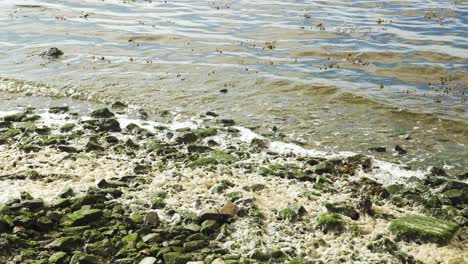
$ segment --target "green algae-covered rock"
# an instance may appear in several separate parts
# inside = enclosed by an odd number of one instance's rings
[[[91,112],[90,116],[94,118],[110,118],[115,117],[114,113],[113,113],[107,108],[100,108],[102,109],[93,110],[95,111]]]
[[[17,113],[12,115],[4,116],[3,119],[4,121],[17,122],[21,122],[27,117],[26,113]]]
[[[80,244],[81,241],[79,236],[69,236],[67,237],[63,237],[55,240],[46,246],[46,248],[54,249],[59,250],[70,252],[77,248]]]
[[[100,264],[104,263],[102,259],[94,255],[88,254],[86,254],[82,252],[76,252],[73,256],[70,261],[70,264]]]
[[[344,222],[343,221],[340,215],[339,215],[335,213],[323,213],[317,218],[318,226],[322,228],[322,230],[326,232],[331,231],[338,231],[342,230]]]
[[[390,231],[395,235],[397,239],[401,239],[411,241],[431,242],[441,245],[447,245],[459,227],[456,223],[437,219],[432,217],[424,216],[410,215],[399,218],[393,221],[390,226]]]
[[[189,164],[188,167],[194,168],[195,167],[200,167],[209,165],[213,164],[217,164],[218,162],[215,158],[209,157],[204,157],[206,158],[201,158],[194,161]]]
[[[217,133],[217,129],[215,128],[200,128],[196,130],[193,133],[197,136],[201,138],[209,137],[211,136],[215,136]]]
[[[315,173],[319,174],[330,173],[334,173],[335,171],[335,166],[332,162],[328,161],[324,161],[316,165],[314,169]]]
[[[193,241],[187,242],[183,244],[184,250],[184,251],[189,252],[204,248],[205,247],[208,245],[206,241],[202,240],[197,240]]]
[[[166,253],[163,255],[164,263],[167,264],[185,264],[191,260],[190,256],[186,255],[182,253],[174,252],[168,252],[170,253]]]
[[[219,150],[214,150],[212,153],[212,157],[218,161],[218,162],[223,163],[230,163],[236,161],[237,161],[237,159],[236,157],[232,155]]]
[[[72,226],[87,224],[97,220],[101,218],[103,214],[102,210],[96,209],[87,209],[85,208],[66,215],[67,220],[66,223]]]
[[[213,233],[219,229],[219,225],[217,221],[213,220],[205,220],[201,225],[201,232],[205,234],[209,234]]]
[[[51,257],[50,255],[49,262],[51,264],[64,264],[68,263],[69,259],[68,254],[62,251],[61,251],[54,253]]]

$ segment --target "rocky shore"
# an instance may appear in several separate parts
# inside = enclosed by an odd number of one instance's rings
[[[139,113],[140,118],[129,119],[125,104],[116,103],[113,107],[97,109],[85,114],[73,112],[67,105],[46,109],[25,109],[0,116],[0,186],[3,192],[0,202],[0,263],[69,263],[73,264],[98,263],[182,264],[187,263],[291,263],[464,263],[468,258],[468,192],[467,175],[447,175],[441,168],[430,168],[424,176],[403,177],[389,182],[382,173],[382,164],[364,155],[313,155],[306,151],[279,151],[271,148],[272,140],[235,125],[235,120],[223,119],[210,111],[189,122],[179,123],[150,121],[144,112]]]

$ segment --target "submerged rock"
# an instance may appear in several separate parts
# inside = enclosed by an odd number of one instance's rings
[[[50,49],[46,51],[41,53],[40,55],[44,57],[58,58],[59,57],[64,54],[61,50],[55,47],[48,48]]]
[[[445,245],[449,243],[455,233],[459,228],[457,224],[452,222],[441,220],[432,217],[413,215],[402,217],[393,221],[390,226],[390,231],[394,234],[396,238],[409,241],[428,242],[436,243],[440,245]]]
[[[90,116],[94,118],[111,118],[115,117],[115,114],[111,112],[108,108],[103,108],[95,110],[90,113]]]

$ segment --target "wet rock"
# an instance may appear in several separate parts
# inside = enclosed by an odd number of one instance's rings
[[[127,108],[127,105],[126,104],[119,101],[114,102],[111,106],[113,108],[118,108],[122,109],[123,108]]]
[[[235,121],[231,119],[218,119],[217,122],[223,124],[225,126],[231,126],[235,125]]]
[[[157,212],[152,211],[147,213],[146,212],[144,219],[144,223],[147,225],[154,226],[158,226],[160,223],[159,217],[157,213]]]
[[[198,140],[198,136],[194,133],[193,132],[189,132],[184,134],[183,134],[177,137],[175,140],[178,144],[187,144],[192,143]]]
[[[255,250],[254,251],[250,256],[251,259],[257,260],[261,262],[265,262],[269,261],[271,257],[270,254],[267,253],[261,250],[257,250],[259,249]]]
[[[111,256],[115,254],[116,250],[116,249],[113,243],[108,239],[104,239],[104,240],[93,243],[86,244],[84,248],[86,252],[92,254],[102,256]]]
[[[359,197],[355,204],[356,205],[356,209],[365,214],[371,215],[373,214],[372,207],[372,202],[370,198],[366,195],[362,195],[364,196]]]
[[[230,163],[234,162],[238,160],[239,159],[232,155],[219,150],[214,150],[211,155],[213,156],[211,157],[215,159],[220,163]]]
[[[243,188],[244,190],[249,191],[256,192],[264,190],[267,187],[263,184],[251,184],[253,185],[245,186]]]
[[[124,187],[128,187],[128,185],[126,183],[118,181],[116,181],[101,179],[97,184],[98,187],[103,189],[114,188]]]
[[[21,207],[30,209],[31,210],[36,210],[41,209],[44,205],[44,201],[41,199],[27,199],[29,200],[22,201],[20,205]]]
[[[141,164],[136,164],[133,170],[135,174],[140,175],[144,174],[148,174],[150,171],[151,170],[151,166],[149,166]]]
[[[3,128],[11,128],[12,126],[12,122],[8,121],[0,121],[0,129]]]
[[[442,168],[436,167],[432,167],[430,170],[430,175],[435,176],[448,176],[448,175]]]
[[[219,211],[220,214],[225,215],[229,218],[231,218],[236,217],[239,211],[239,209],[237,205],[231,202],[227,202]]]
[[[45,216],[42,216],[38,218],[35,224],[35,226],[38,231],[45,232],[49,231],[53,227],[53,223],[49,218]]]
[[[22,122],[26,119],[27,115],[26,113],[15,113],[17,114],[8,115],[3,117],[3,121],[14,122]]]
[[[90,115],[91,117],[96,118],[111,118],[115,117],[115,114],[111,112],[108,108],[100,108],[102,109],[97,109],[91,112]]]
[[[215,128],[199,128],[193,132],[196,136],[200,138],[204,138],[213,136],[217,135],[217,129]]]
[[[386,148],[387,147],[380,146],[379,147],[375,147],[369,148],[369,150],[374,152],[383,153],[387,151]]]
[[[400,146],[401,145],[396,145],[394,149],[395,149],[395,150],[398,154],[403,155],[407,154],[407,151]]]
[[[252,139],[250,146],[251,144],[251,146],[256,148],[265,149],[267,146],[266,142],[264,140],[257,138],[253,138],[255,139]]]
[[[94,255],[88,254],[86,254],[82,252],[76,252],[72,257],[69,264],[102,264],[103,262],[104,261],[100,258]]]
[[[168,252],[170,253],[166,253],[163,255],[164,263],[167,264],[185,264],[191,260],[190,256],[186,255],[182,253],[174,252]]]
[[[55,47],[51,47],[46,51],[41,53],[40,55],[43,57],[57,58],[64,54],[61,50]]]
[[[49,113],[57,114],[61,113],[65,113],[69,111],[69,107],[67,106],[55,106],[57,107],[52,107],[49,109]]]
[[[318,174],[323,174],[327,173],[331,174],[335,172],[335,166],[332,162],[328,161],[325,161],[318,164],[314,167],[314,172]]]
[[[209,244],[204,240],[197,240],[193,241],[187,242],[183,244],[184,251],[189,252],[195,251],[206,247]]]
[[[121,132],[121,129],[120,124],[116,119],[110,118],[105,118],[103,119],[95,119],[83,121],[81,122],[86,125],[83,127],[85,128],[91,129],[97,132]]]
[[[75,147],[63,145],[59,145],[58,147],[57,145],[57,149],[61,151],[61,152],[72,153],[78,153],[79,151]]]
[[[142,259],[139,263],[140,264],[152,264],[156,263],[157,259],[153,257],[146,257]]]
[[[349,217],[353,220],[358,220],[359,218],[359,213],[353,208],[352,204],[346,203],[326,203],[325,206],[328,212],[341,214]]]
[[[27,153],[36,152],[38,152],[42,150],[43,149],[39,146],[34,144],[24,144],[26,145],[22,145],[18,148],[21,150]]]
[[[69,262],[69,257],[67,253],[62,251],[60,251],[51,255],[48,260],[50,264],[68,264]]]
[[[211,157],[203,157],[205,158],[200,158],[188,164],[187,166],[191,168],[200,167],[209,165],[214,164],[218,164],[218,162],[215,158]]]
[[[344,227],[344,223],[342,219],[339,214],[333,213],[321,213],[317,219],[318,228],[319,227],[325,232],[340,232],[342,231]]]
[[[190,145],[188,146],[187,147],[187,151],[191,153],[203,153],[212,151],[212,148],[207,146],[199,145]]]
[[[46,246],[46,248],[54,249],[55,250],[59,250],[67,252],[71,252],[76,249],[80,246],[81,240],[79,236],[70,236],[66,237],[63,237],[55,240]]]
[[[9,232],[13,227],[14,226],[13,219],[11,219],[11,217],[7,215],[0,215],[0,233],[2,233]]]
[[[200,232],[207,235],[211,234],[215,232],[219,229],[220,225],[219,224],[216,220],[206,220],[201,224],[201,228]]]
[[[400,239],[409,241],[428,242],[436,243],[440,245],[445,245],[449,243],[455,233],[459,228],[457,224],[452,222],[437,219],[432,217],[413,215],[409,215],[397,219],[392,222],[390,226],[390,231],[395,235],[396,239]]]
[[[103,215],[103,211],[99,209],[90,209],[84,208],[79,210],[72,213],[66,215],[67,220],[66,225],[75,226],[86,224],[93,222],[100,219]]]
[[[146,243],[158,243],[163,241],[164,240],[162,236],[160,234],[156,233],[151,233],[142,237],[142,241]]]

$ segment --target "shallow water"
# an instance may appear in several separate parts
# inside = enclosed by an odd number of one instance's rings
[[[157,112],[168,110],[181,113],[187,117],[210,110],[239,121],[240,125],[257,128],[258,132],[276,137],[282,141],[299,142],[310,148],[325,151],[352,151],[375,155],[379,158],[407,164],[414,167],[443,166],[457,174],[466,170],[468,136],[466,94],[468,54],[467,28],[468,6],[466,1],[175,1],[48,1],[35,0],[20,2],[2,0],[0,6],[0,90],[16,93],[12,95],[2,94],[0,99],[25,95],[66,96],[90,101],[109,102],[120,100]],[[66,53],[55,61],[37,55],[55,45]],[[369,153],[368,147],[387,146],[387,153]],[[396,155],[393,149],[398,143],[409,152],[405,156]],[[32,105],[39,103],[33,97],[28,103]],[[272,133],[273,125],[280,132]]]

